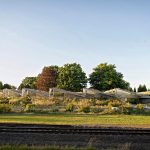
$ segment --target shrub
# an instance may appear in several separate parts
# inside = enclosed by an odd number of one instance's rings
[[[51,112],[59,112],[59,111],[58,107],[54,106],[51,107]]]
[[[9,104],[9,99],[5,97],[1,98],[0,99],[0,104]]]
[[[90,102],[86,99],[82,99],[84,100],[80,100],[77,104],[77,107],[79,112],[83,112],[87,113],[90,112]]]
[[[96,100],[95,104],[101,106],[108,106],[110,102],[113,107],[117,107],[117,106],[121,105],[122,102],[121,101],[116,99],[115,100],[109,99],[111,100]]]
[[[113,107],[118,107],[122,105],[122,102],[118,100],[112,100],[107,104],[110,105]]]
[[[11,108],[10,105],[6,104],[0,104],[0,113],[6,113],[11,112]]]
[[[114,111],[110,109],[105,109],[99,114],[103,115],[110,114],[114,114]]]
[[[26,106],[27,104],[31,104],[32,102],[31,98],[29,96],[25,96],[27,97],[23,97],[18,99],[13,99],[9,101],[10,104],[15,105],[21,105]]]
[[[98,113],[103,111],[103,109],[99,107],[94,106],[96,107],[91,107],[90,111],[93,113]]]
[[[81,112],[88,113],[90,112],[90,106],[84,106],[83,108],[82,106]]]
[[[66,107],[66,111],[73,112],[74,108],[74,105],[71,103],[69,103]]]
[[[109,100],[102,100],[104,101],[100,101],[99,104],[99,105],[104,106],[109,105],[107,104],[111,101]],[[97,101],[97,103],[98,103],[98,102]]]
[[[51,99],[40,97],[35,96],[37,97],[32,97],[32,103],[36,105],[48,106],[55,105],[55,101],[54,98]]]
[[[26,112],[36,112],[36,106],[33,104],[27,104],[24,110]]]
[[[89,101],[93,107],[94,105],[95,107],[97,100],[96,99],[90,99]],[[98,101],[99,101],[99,100],[98,99]]]
[[[11,99],[10,101],[9,99],[9,104],[14,105],[19,105],[20,103],[20,99]]]
[[[144,106],[142,104],[138,104],[137,103],[136,108],[137,113],[143,113],[144,111]]]
[[[25,96],[27,97],[24,97],[20,99],[20,103],[23,105],[31,104],[32,102],[32,100],[30,96]]]
[[[128,102],[132,104],[136,104],[140,103],[140,99],[138,98],[128,98],[126,102]]]
[[[130,104],[125,104],[127,105],[123,105],[119,107],[121,115],[122,114],[129,114],[133,113],[133,109]]]

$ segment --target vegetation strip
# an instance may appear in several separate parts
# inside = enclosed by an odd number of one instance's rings
[[[1,145],[0,150],[96,150],[93,148],[75,148],[71,147],[73,148],[69,147],[61,147],[55,146],[43,147],[39,147],[31,146],[33,147],[29,146],[31,147],[27,146],[2,146]]]
[[[0,117],[0,123],[16,123],[35,124],[42,124],[65,125],[85,125],[96,126],[94,125],[100,126],[102,125],[107,126],[114,126],[133,127],[143,127],[150,128],[150,116],[145,116],[131,115],[133,116],[125,115],[98,115],[88,114],[84,115],[80,114],[61,114],[57,113],[53,114],[19,114],[15,113],[13,114],[1,114]]]

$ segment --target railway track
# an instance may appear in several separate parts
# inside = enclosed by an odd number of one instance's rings
[[[150,135],[150,129],[141,129],[123,128],[105,128],[91,127],[73,126],[53,125],[45,126],[40,126],[32,125],[34,126],[20,125],[12,125],[14,126],[8,125],[0,125],[0,134],[3,133],[31,133],[50,134],[82,134],[99,135],[103,134],[107,135],[111,134],[116,135]]]

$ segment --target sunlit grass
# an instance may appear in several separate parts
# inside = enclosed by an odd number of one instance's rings
[[[29,146],[31,147],[25,146],[2,146],[1,145],[0,150],[96,150],[93,148],[73,148],[69,147],[71,148],[67,147],[61,147],[55,146],[43,147],[39,147],[31,146],[33,147]]]
[[[45,124],[53,124],[72,125],[114,125],[133,126],[150,127],[150,116],[146,116],[128,115],[104,115],[80,114],[19,114],[15,113],[17,114],[0,114],[0,122],[6,123],[7,122],[22,123],[26,123]]]

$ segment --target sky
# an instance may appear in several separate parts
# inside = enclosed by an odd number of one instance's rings
[[[150,41],[150,0],[0,0],[0,80],[4,83],[12,84],[18,86],[25,77],[30,76],[37,76],[41,71],[44,66],[55,65],[63,66],[66,63],[71,63],[75,62],[80,64],[88,76],[92,71],[92,69],[101,63],[115,64],[118,72],[120,72],[124,75],[124,79],[130,83],[132,87],[138,87],[139,84],[146,84],[149,89],[150,87]]]

